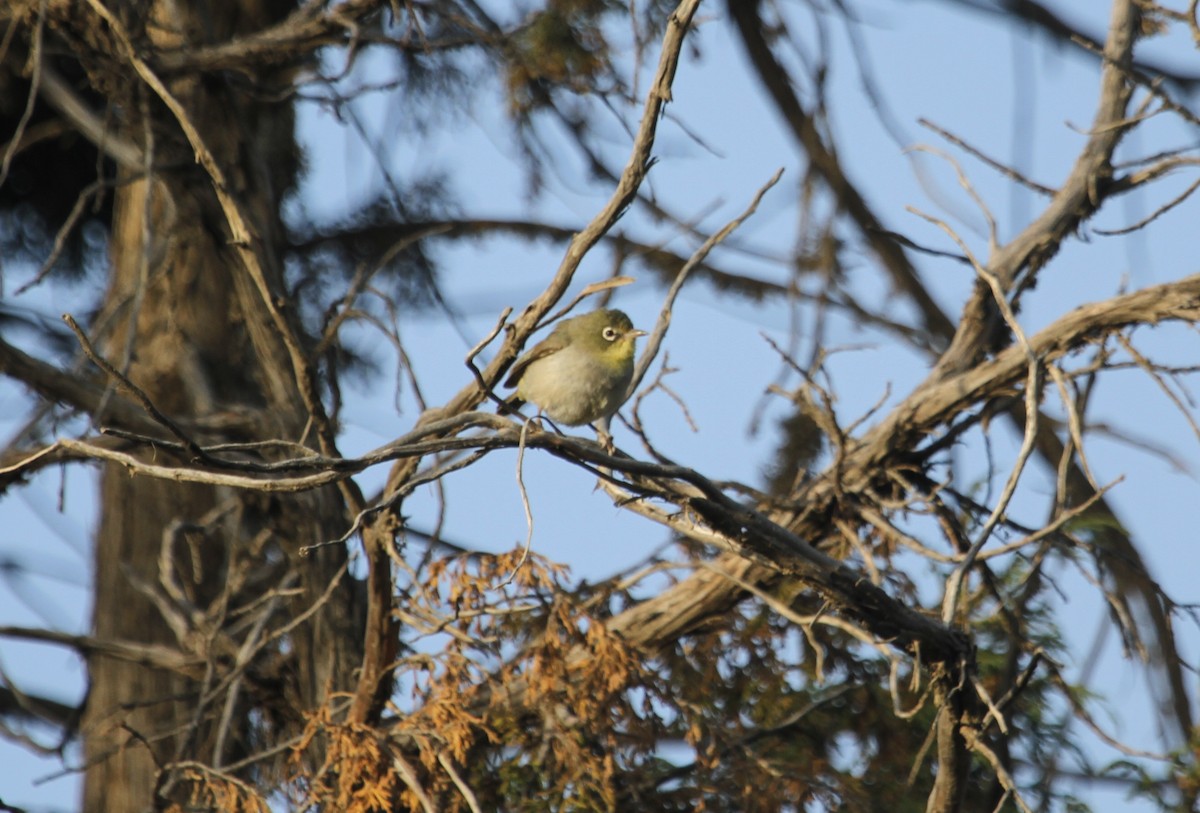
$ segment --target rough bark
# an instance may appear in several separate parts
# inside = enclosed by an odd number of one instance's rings
[[[93,70],[93,80],[112,82],[112,101],[123,108],[118,136],[138,144],[154,164],[153,181],[133,180],[118,188],[111,242],[111,280],[97,326],[98,348],[167,415],[186,420],[237,408],[252,416],[253,436],[227,439],[302,438],[308,417],[291,376],[282,344],[266,317],[260,296],[240,268],[208,177],[197,167],[175,120],[143,86],[120,88],[119,48],[111,48],[110,61]],[[273,590],[300,587],[299,594],[280,598],[266,630],[281,626],[316,604],[342,564],[338,548],[301,561],[296,549],[340,534],[345,510],[336,491],[328,489],[296,497],[264,496],[134,477],[112,464],[102,474],[101,515],[95,546],[94,634],[105,639],[167,644],[204,651],[218,675],[246,640],[220,628],[232,610]],[[217,766],[230,761],[247,747],[247,713],[253,708],[281,736],[299,723],[293,709],[317,707],[328,690],[344,688],[357,641],[349,580],[344,580],[317,614],[286,637],[286,656],[275,646],[259,649],[235,695],[228,729],[219,733],[221,714],[199,715],[200,707],[221,709],[228,696],[213,694],[215,675],[179,674],[99,655],[89,658],[90,692],[82,729],[87,766],[83,808],[88,811],[141,811],[186,793],[165,765],[183,757]],[[263,105],[236,83],[192,76],[167,85],[227,175],[256,232],[260,262],[277,291],[282,291],[280,201],[292,182],[296,152],[289,104]],[[286,4],[226,2],[186,5],[159,3],[135,13],[132,4],[108,7],[128,28],[135,43],[149,37],[153,48],[218,41],[282,18]],[[182,589],[185,601],[162,596],[163,567]],[[112,33],[88,12],[99,37]]]

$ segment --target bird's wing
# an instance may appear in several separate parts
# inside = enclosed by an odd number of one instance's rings
[[[504,382],[505,387],[515,387],[529,365],[536,361],[559,351],[565,346],[565,339],[557,328],[547,338],[540,342],[518,359]]]

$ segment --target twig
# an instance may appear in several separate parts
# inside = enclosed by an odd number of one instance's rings
[[[1080,469],[1086,478],[1091,489],[1095,493],[1100,492],[1100,488],[1088,462],[1083,439],[1083,421],[1079,411],[1078,398],[1072,397],[1069,384],[1063,372],[1057,364],[1047,365],[1048,373],[1056,385],[1067,415],[1068,434],[1076,452]],[[1070,460],[1070,454],[1064,454],[1064,464]]]
[[[472,813],[483,813],[476,796],[473,791],[465,782],[446,753],[444,751],[438,753],[438,761],[450,776],[453,782],[463,796],[469,807]]]
[[[18,296],[39,285],[45,280],[61,256],[66,244],[68,236],[83,215],[88,201],[110,183],[99,180],[91,183],[81,190],[69,214],[56,232],[51,250],[32,278],[13,291],[13,297]]]
[[[402,781],[418,799],[425,813],[437,813],[437,809],[428,795],[420,785],[418,777],[414,769],[398,751],[393,750],[392,756],[393,762]]]
[[[85,1],[108,26],[119,50],[137,74],[170,111],[193,149],[196,160],[207,173],[230,231],[231,244],[257,291],[271,322],[288,353],[296,383],[310,418],[316,426],[321,452],[331,456],[337,453],[335,434],[322,405],[317,380],[306,353],[292,327],[256,253],[254,232],[234,195],[224,172],[185,109],[145,60],[140,56],[122,22],[99,0]],[[344,484],[341,491],[351,508],[359,509],[361,501],[356,489]]]
[[[191,454],[194,460],[212,462],[211,457],[174,422],[157,408],[146,393],[100,355],[94,348],[85,333],[70,314],[64,314],[63,318],[77,338],[85,355],[104,372],[118,383],[139,402],[148,414],[176,437]]]
[[[854,524],[843,518],[834,518],[834,525],[841,531],[841,535],[858,554],[867,572],[869,578],[873,584],[880,586],[885,582],[871,552],[859,537],[857,530]]]
[[[693,433],[698,433],[699,429],[686,404],[681,397],[664,383],[665,376],[679,371],[669,366],[669,353],[664,352],[662,364],[653,382],[646,388],[635,395],[632,411],[635,420],[631,426],[641,438],[650,453],[665,463],[665,459],[652,448],[642,428],[639,411],[642,401],[655,390],[660,390],[673,400],[680,409],[687,424]]]
[[[912,789],[915,785],[920,775],[922,767],[936,739],[937,729],[936,719],[929,729],[924,740],[918,750],[906,780],[906,787]]]
[[[534,520],[527,490],[523,478],[523,463],[528,429],[537,418],[531,417],[523,421],[517,448],[516,480],[520,493],[525,517],[527,524],[527,534],[520,558],[510,574],[492,588],[498,590],[508,585],[524,565],[530,552],[534,530]]]
[[[682,0],[669,17],[662,39],[662,48],[654,80],[646,95],[639,124],[627,162],[608,201],[584,228],[573,236],[549,285],[521,314],[509,339],[514,348],[533,331],[553,304],[562,296],[586,254],[604,237],[635,200],[637,192],[653,164],[652,151],[663,109],[672,96],[672,86],[685,39],[701,0]],[[473,397],[473,393],[460,393],[451,404]],[[492,364],[509,364],[502,353]]]
[[[1124,481],[1124,476],[1102,487],[1099,487],[1085,500],[1058,514],[1052,522],[1020,539],[979,553],[975,560],[979,562],[986,561],[996,557],[1010,553],[1020,548],[1059,533],[1062,527],[1078,517],[1083,515],[1103,499],[1105,494]],[[953,559],[960,562],[965,560],[966,554],[960,554]]]
[[[909,709],[904,709],[900,695],[899,672],[901,661],[898,657],[889,657],[890,662],[889,671],[889,692],[891,696],[893,705],[893,713],[900,719],[913,719],[924,707],[926,702],[932,695],[934,686],[931,681]],[[921,670],[915,665],[912,669],[910,691],[914,693],[920,689]]]
[[[141,173],[143,163],[142,150],[136,143],[120,136],[108,127],[103,117],[89,107],[58,73],[51,64],[43,64],[41,82],[39,89],[42,98],[100,151],[125,170]]]
[[[502,312],[495,325],[489,333],[474,346],[470,350],[465,359],[465,363],[471,371],[480,389],[501,408],[507,407],[505,401],[495,394],[474,362],[475,357],[499,334],[505,325],[507,319],[512,313],[512,307],[506,307]]]
[[[636,198],[638,190],[653,164],[652,151],[663,108],[671,98],[671,88],[687,34],[701,0],[682,0],[667,19],[662,39],[662,48],[653,83],[646,96],[638,129],[625,167],[609,200],[585,227],[573,236],[551,281],[540,295],[527,305],[515,322],[502,347],[481,375],[485,381],[494,380],[517,357],[517,351],[542,318],[564,294],[585,256],[607,234]],[[378,651],[382,641],[368,641],[349,721],[364,723],[377,719],[384,706],[373,675],[378,669],[367,669],[368,661],[380,661]],[[487,396],[476,379],[439,408],[426,411],[418,422],[419,426],[472,409]],[[388,505],[395,505],[390,496],[403,492],[416,475],[419,463],[416,457],[392,469],[385,491]],[[368,628],[382,629],[390,615],[390,591],[382,589],[369,592]],[[390,579],[390,572],[367,577],[382,582]],[[370,557],[370,569],[383,565],[380,557]],[[387,518],[377,520],[386,524]]]
[[[32,117],[42,76],[43,40],[48,4],[48,0],[41,0],[33,33],[29,59],[32,64],[30,88],[24,109],[18,121],[16,129],[0,161],[0,187],[2,187],[7,179],[13,161],[21,146],[22,136]]]
[[[959,246],[971,261],[979,277],[985,281],[1007,325],[1017,339],[1027,361],[1027,373],[1025,391],[1026,424],[1021,448],[998,501],[962,562],[948,579],[942,609],[943,623],[950,624],[953,619],[960,589],[966,575],[1001,518],[1014,494],[1025,466],[1035,447],[1037,438],[1042,374],[1042,364],[1017,320],[999,279],[981,264],[962,240],[946,223],[923,213],[913,207],[907,207],[910,211],[942,228]]]
[[[1031,809],[1024,800],[1013,778],[998,756],[989,748],[977,734],[975,730],[966,726],[961,726],[959,730],[967,744],[971,749],[985,758],[992,767],[1000,784],[1016,803],[1023,813],[1032,813]]]
[[[988,712],[980,726],[986,726],[990,719],[995,719],[998,727],[1003,734],[1007,736],[1010,733],[1008,724],[1001,710],[991,697],[983,683],[977,677],[973,676],[969,679],[973,687],[988,709]]]
[[[948,580],[942,608],[943,623],[949,624],[953,619],[961,586],[994,529],[1001,519],[1013,497],[1025,467],[1035,447],[1038,426],[1041,383],[1040,365],[1035,361],[1030,361],[1026,385],[1026,411],[1027,420],[1021,448],[998,501],[982,527],[976,539]]]
[[[1176,197],[1160,206],[1144,218],[1129,226],[1117,229],[1093,229],[1098,234],[1109,236],[1116,236],[1128,234],[1141,229],[1183,202],[1195,192],[1200,186],[1200,179],[1196,179],[1186,190]]]
[[[941,158],[953,168],[960,186],[965,190],[980,210],[988,225],[988,232],[989,250],[994,251],[998,245],[998,229],[996,220],[990,209],[973,185],[957,160],[948,154],[938,149],[925,145],[917,145],[911,149],[918,152],[926,152]],[[960,247],[964,245],[960,242]]]
[[[948,141],[962,149],[1005,176],[1041,194],[1049,196],[1055,195],[1057,190],[1038,183],[1029,179],[1016,170],[992,158],[954,134],[942,128],[925,118],[918,118],[918,124],[936,133]]]
[[[337,333],[341,325],[353,311],[352,305],[361,293],[369,288],[368,284],[373,276],[390,263],[404,250],[426,238],[440,235],[450,231],[452,226],[447,223],[425,225],[399,239],[395,240],[377,260],[369,265],[365,261],[359,265],[352,280],[344,294],[330,305],[326,312],[321,338],[312,351],[312,357],[319,357],[325,353],[336,339]],[[331,313],[340,303],[343,307]]]
[[[13,626],[0,626],[0,638],[9,638],[55,644],[69,647],[83,654],[99,654],[133,663],[187,674],[203,667],[203,659],[183,652],[173,646],[135,642],[124,640],[102,639],[89,636],[68,634],[45,629]]]
[[[409,480],[404,489],[391,494],[381,503],[367,507],[358,512],[350,528],[339,537],[299,548],[300,555],[305,556],[315,550],[328,546],[342,544],[364,530],[368,520],[397,505],[417,488],[427,483],[437,481],[455,471],[468,467],[487,454],[492,448],[481,448],[456,461],[429,470]],[[427,452],[436,452],[437,448],[428,448]],[[402,523],[405,518],[401,517]]]
[[[1002,710],[1009,706],[1024,690],[1032,679],[1042,660],[1047,657],[1040,646],[1033,652],[1029,662],[1012,683],[1008,690],[995,702],[995,706]],[[986,719],[984,719],[984,727],[980,730],[986,730]]]
[[[702,264],[712,250],[729,236],[747,219],[754,214],[764,196],[781,178],[784,171],[781,167],[765,184],[758,189],[751,202],[744,211],[707,239],[692,255],[679,271],[667,293],[654,329],[649,336],[643,351],[637,362],[633,376],[622,400],[627,400],[638,388],[657,354],[669,326],[674,302],[684,283],[695,268]]]
[[[1177,409],[1188,423],[1195,436],[1200,440],[1200,427],[1186,406],[1179,397],[1166,383],[1150,361],[1143,356],[1126,336],[1118,335],[1116,339],[1137,364],[1158,386]]]
[[[1172,758],[1171,754],[1162,752],[1155,752],[1138,749],[1126,745],[1102,729],[1085,707],[1063,677],[1057,665],[1052,663],[1050,671],[1051,681],[1061,689],[1062,695],[1070,705],[1075,715],[1097,736],[1108,745],[1128,757],[1147,759],[1163,762],[1170,762]]]
[[[31,466],[40,459],[64,450],[92,459],[118,463],[129,469],[131,473],[169,481],[199,483],[267,492],[293,492],[304,491],[335,483],[353,475],[353,470],[331,469],[300,477],[260,478],[213,472],[193,468],[166,466],[145,462],[130,454],[81,441],[62,437],[49,446],[39,450],[31,456],[0,470],[0,475],[15,473]]]
[[[568,313],[585,298],[601,292],[624,286],[635,282],[634,278],[627,276],[616,276],[595,283],[589,284],[564,307],[553,314],[544,318],[537,327],[549,324],[563,317]]]

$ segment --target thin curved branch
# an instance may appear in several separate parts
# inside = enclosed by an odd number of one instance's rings
[[[286,349],[296,383],[315,428],[321,451],[328,455],[336,455],[335,430],[323,407],[316,374],[289,318],[281,306],[281,299],[273,289],[260,260],[260,241],[235,196],[223,170],[184,108],[137,50],[120,20],[99,0],[85,1],[110,28],[121,54],[142,80],[169,109],[209,178],[230,231],[230,242],[243,267],[260,295],[262,304]],[[347,491],[343,495],[355,510],[361,509],[361,498]],[[284,402],[281,392],[276,400]]]
[[[655,76],[644,103],[641,120],[623,173],[609,200],[585,228],[572,237],[558,268],[546,289],[519,314],[493,360],[480,372],[484,383],[474,380],[439,408],[426,410],[418,421],[418,426],[475,408],[519,353],[521,347],[545,315],[563,296],[584,257],[611,229],[633,201],[652,164],[652,150],[663,108],[671,98],[671,89],[685,40],[700,0],[683,0],[669,16],[662,40],[661,52]],[[397,638],[396,622],[391,613],[392,597],[391,562],[388,551],[394,530],[399,525],[398,505],[380,513],[363,534],[368,561],[368,604],[364,659],[348,718],[352,722],[366,723],[377,720],[389,696],[387,676]],[[392,468],[382,500],[387,504],[417,472],[418,460],[414,458]]]
[[[1007,297],[1024,271],[1023,287],[1032,284],[1038,271],[1058,251],[1062,241],[1098,210],[1107,197],[1112,175],[1111,159],[1118,144],[1131,125],[1125,117],[1133,86],[1129,76],[1134,44],[1137,40],[1140,13],[1134,0],[1117,0],[1113,5],[1100,82],[1100,98],[1087,141],[1079,153],[1069,175],[1039,216],[1009,242],[994,251],[986,265]],[[978,281],[965,308],[953,340],[935,368],[934,378],[950,376],[974,364],[986,349],[998,324],[991,289]]]
[[[69,634],[45,629],[14,626],[0,626],[0,638],[5,638],[65,646],[85,655],[98,654],[156,668],[168,669],[198,675],[204,670],[204,659],[182,652],[177,648],[171,646],[95,638],[91,636]]]
[[[754,68],[799,145],[804,150],[813,171],[817,173],[836,199],[838,207],[851,218],[866,243],[882,264],[894,286],[916,306],[928,331],[936,336],[952,332],[953,327],[930,294],[917,269],[909,260],[901,245],[883,225],[864,197],[850,180],[835,153],[828,147],[815,121],[796,96],[787,71],[772,52],[765,24],[759,12],[762,0],[727,0],[727,9],[736,26]]]
[[[633,375],[622,400],[627,400],[639,387],[650,366],[654,361],[670,323],[674,301],[690,274],[702,264],[712,250],[729,236],[747,219],[755,213],[763,197],[781,178],[784,170],[780,168],[756,193],[751,202],[744,211],[707,239],[679,269],[669,289],[655,326],[647,339],[645,349],[637,361]]]

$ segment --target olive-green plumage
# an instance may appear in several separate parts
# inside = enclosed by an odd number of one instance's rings
[[[633,374],[636,338],[647,334],[634,328],[628,316],[619,310],[601,309],[559,322],[550,335],[518,359],[505,382],[505,386],[517,388],[517,397],[534,404],[553,421],[571,426],[587,424],[611,416],[620,408]]]

